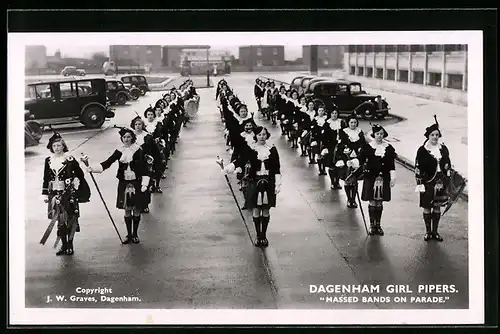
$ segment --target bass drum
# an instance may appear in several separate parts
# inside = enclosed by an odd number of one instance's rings
[[[191,100],[186,101],[184,105],[184,108],[187,115],[191,118],[193,118],[196,114],[198,110],[198,103],[193,99],[189,99]]]

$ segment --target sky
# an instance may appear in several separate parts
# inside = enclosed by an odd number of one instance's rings
[[[109,47],[103,46],[87,46],[84,48],[76,48],[73,46],[65,46],[63,45],[59,47],[47,46],[47,56],[53,56],[55,52],[59,49],[64,57],[77,57],[90,58],[92,54],[98,52],[102,52],[109,56]],[[302,57],[302,45],[291,46],[285,46],[285,60],[294,60]],[[237,58],[239,58],[238,55],[239,46],[220,46],[212,47],[213,50],[222,51],[228,51]]]

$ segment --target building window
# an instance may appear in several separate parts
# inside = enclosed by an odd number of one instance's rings
[[[410,45],[410,52],[424,52],[424,49],[425,51],[424,45]]]
[[[366,53],[370,53],[374,52],[374,45],[365,45],[364,49]]]
[[[273,59],[273,66],[278,66],[279,64],[278,65],[278,60],[277,59]]]
[[[363,76],[364,74],[364,67],[358,67],[358,74],[359,76]]]
[[[384,51],[387,53],[392,53],[396,51],[396,46],[394,45],[385,45],[384,47]]]
[[[171,67],[176,67],[176,61],[172,60],[171,63]]]
[[[412,79],[411,82],[417,84],[423,84],[424,82],[424,72],[422,71],[413,71]]]
[[[375,77],[381,79],[383,79],[383,68],[376,68]]]
[[[274,48],[273,50],[273,54],[274,56],[278,56],[278,48]]]
[[[463,75],[459,74],[448,74],[447,87],[447,88],[458,89],[462,90],[463,79]]]
[[[387,69],[387,75],[386,79],[389,80],[395,80],[395,70],[393,69]]]
[[[258,56],[262,56],[262,49],[263,48],[259,47],[257,49],[256,55]]]
[[[150,49],[147,50],[147,55],[151,55],[152,54],[152,50]]]
[[[397,52],[409,52],[410,47],[408,46],[410,45],[397,45],[396,48]]]
[[[328,48],[324,48],[323,52],[325,56],[326,54],[326,57],[329,53],[329,52]]]
[[[256,66],[258,67],[262,67],[263,65],[262,60],[258,59],[260,60],[256,60]]]
[[[355,66],[351,66],[350,69],[349,74],[351,75],[355,75]]]
[[[426,51],[429,52],[440,52],[444,51],[444,46],[442,45],[426,45]]]
[[[354,53],[356,52],[356,48],[355,45],[348,45],[348,52],[350,53]]]
[[[374,45],[374,51],[375,53],[379,53],[384,52],[384,46],[382,45]]]
[[[371,67],[367,67],[366,70],[366,76],[369,77],[373,77],[373,68]]]
[[[408,70],[399,70],[399,79],[398,81],[404,82],[408,82],[408,78],[409,72]]]
[[[323,65],[327,67],[328,65],[329,67],[329,63],[328,59],[324,59],[323,61]]]
[[[441,73],[428,72],[428,79],[427,81],[428,85],[435,86],[441,86],[441,82],[442,78],[441,77]]]
[[[125,50],[127,49],[123,50],[123,54],[125,55],[129,55],[129,50]]]

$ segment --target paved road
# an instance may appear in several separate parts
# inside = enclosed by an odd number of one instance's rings
[[[53,235],[45,246],[37,244],[49,221],[45,217],[46,206],[40,201],[42,162],[48,151],[43,146],[27,149],[26,158],[26,307],[217,308],[468,308],[468,279],[467,202],[458,202],[442,220],[441,234],[446,240],[442,243],[426,243],[422,240],[424,228],[414,189],[413,175],[402,167],[397,167],[398,181],[393,191],[393,202],[386,203],[382,222],[386,236],[367,238],[360,211],[347,209],[344,192],[332,191],[327,177],[319,177],[315,166],[311,166],[279,136],[279,130],[271,127],[271,142],[277,146],[282,161],[284,184],[278,199],[278,207],[273,210],[268,235],[271,246],[262,251],[252,245],[253,225],[246,211],[246,223],[242,221],[228,187],[215,162],[215,155],[227,156],[222,135],[223,128],[214,101],[215,89],[200,89],[201,105],[197,118],[182,132],[177,153],[169,163],[168,178],[162,182],[163,194],[154,196],[150,214],[144,216],[140,230],[141,244],[121,246],[94,187],[91,202],[82,206],[81,230],[75,242],[76,252],[73,257],[56,257],[51,246]],[[320,300],[325,294],[309,294],[309,284],[380,284],[382,291],[387,284],[402,284],[416,290],[417,284],[454,284],[459,291],[443,304],[391,303],[378,302],[356,303],[330,303]],[[71,149],[78,146],[72,154],[88,153],[93,161],[103,161],[120,142],[115,128],[101,131],[80,132],[70,128],[65,136]],[[71,302],[68,297],[76,294],[77,287],[113,289],[107,296],[137,296],[141,301],[121,302]],[[117,109],[117,115],[109,124],[128,125],[135,109],[140,113],[160,95],[152,91],[145,97]],[[240,98],[254,108],[252,75],[226,77]],[[113,207],[116,187],[115,168],[95,177],[109,206]],[[113,217],[123,235],[122,211],[111,209]],[[54,295],[64,295],[69,301],[57,302]],[[231,176],[237,196],[242,199]],[[51,296],[53,302],[47,303],[47,296]],[[264,125],[268,121],[256,120]]]

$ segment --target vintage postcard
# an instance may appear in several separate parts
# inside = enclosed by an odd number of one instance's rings
[[[9,231],[9,300],[11,324],[332,324],[481,324],[484,320],[483,166],[482,33],[477,31],[305,32],[199,32],[187,33],[8,33]]]

